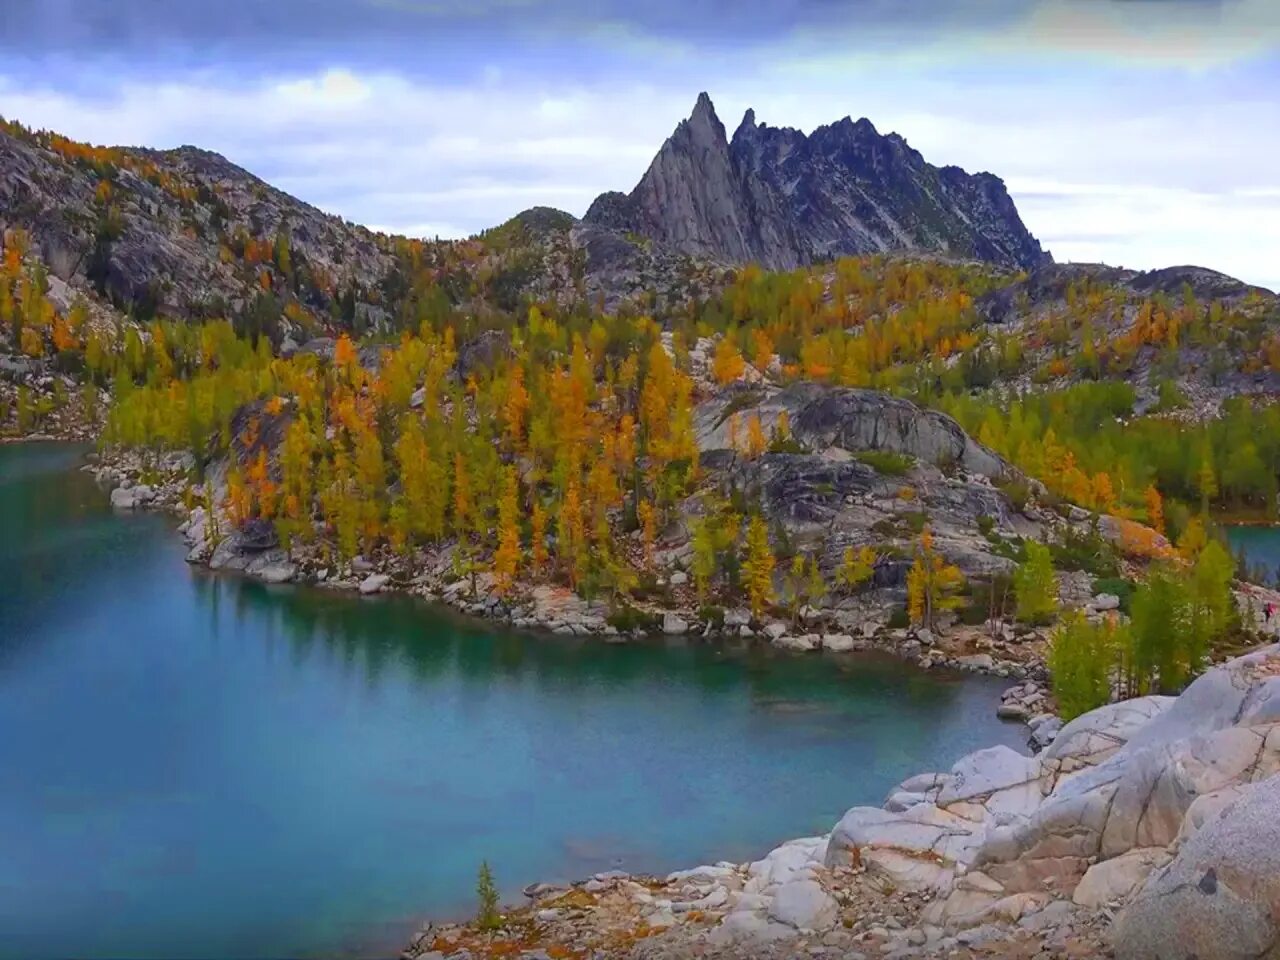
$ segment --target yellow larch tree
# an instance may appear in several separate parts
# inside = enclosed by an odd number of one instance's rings
[[[931,531],[926,524],[921,534],[914,563],[907,576],[908,610],[911,621],[931,629],[935,629],[937,613],[958,607],[961,601],[955,594],[963,584],[963,576],[958,568],[950,564],[935,550]]]
[[[776,562],[770,543],[767,526],[763,518],[758,515],[753,517],[748,525],[746,544],[746,557],[743,564],[744,584],[751,610],[756,619],[761,617],[773,600],[773,573]]]
[[[495,553],[493,570],[499,594],[505,596],[513,585],[518,569],[520,554],[519,508],[519,479],[515,466],[507,466],[504,471],[503,488],[498,507],[498,547]]]
[[[736,344],[734,336],[730,333],[726,333],[718,342],[715,349],[713,360],[713,376],[717,383],[723,386],[733,382],[740,378],[744,372],[746,364]]]

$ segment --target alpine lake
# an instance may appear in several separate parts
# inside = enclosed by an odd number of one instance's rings
[[[363,598],[310,588],[272,586],[189,567],[170,516],[117,513],[81,466],[84,448],[61,444],[0,445],[0,957],[137,957],[394,956],[424,919],[470,914],[479,864],[487,859],[506,899],[534,880],[572,880],[606,869],[659,873],[704,862],[755,859],[788,838],[826,832],[850,805],[881,802],[890,787],[916,772],[945,768],[968,751],[1002,742],[1022,749],[1026,730],[994,718],[1002,680],[934,671],[868,655],[838,657],[731,648],[683,638],[621,644],[512,632],[403,597]]]

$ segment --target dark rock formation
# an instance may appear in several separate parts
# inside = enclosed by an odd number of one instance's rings
[[[1035,307],[1066,303],[1069,287],[1088,285],[1100,288],[1114,288],[1137,297],[1148,297],[1160,294],[1178,302],[1188,288],[1201,303],[1218,300],[1230,303],[1252,295],[1274,302],[1276,296],[1264,288],[1251,285],[1219,272],[1197,266],[1180,266],[1142,272],[1093,263],[1069,263],[1065,264],[1046,264],[1035,269],[1024,279],[993,291],[978,299],[975,306],[989,323],[1003,323]]]
[[[786,269],[839,256],[896,251],[921,251],[987,261],[1009,267],[1030,268],[1051,260],[1023,225],[1001,179],[986,173],[971,175],[955,167],[934,168],[896,134],[880,135],[870,121],[845,119],[805,135],[797,130],[757,124],[749,109],[730,142],[708,96],[703,93],[689,119],[681,123],[656,156],[646,175],[629,195],[608,192],[597,199],[584,218],[587,223],[621,232],[638,234],[682,253],[735,263],[758,262],[769,268]]]

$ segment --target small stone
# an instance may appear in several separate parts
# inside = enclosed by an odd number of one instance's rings
[[[669,581],[672,586],[680,586],[688,583],[688,575],[682,571],[675,571],[669,576]]]
[[[1030,712],[1027,707],[1019,703],[1004,703],[997,708],[996,714],[999,719],[1012,721],[1025,722],[1030,716]]]

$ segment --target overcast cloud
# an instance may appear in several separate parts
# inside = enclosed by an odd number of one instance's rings
[[[932,162],[995,172],[1006,180],[1029,227],[1060,260],[1087,259],[1145,268],[1193,261],[1280,288],[1280,5],[1269,0],[820,0],[621,3],[616,0],[220,0],[216,16],[204,0],[6,0],[0,35],[0,114],[91,141],[169,147],[189,142],[219,151],[265,179],[327,210],[378,228],[418,235],[460,236],[490,226],[533,204],[549,204],[580,215],[599,191],[630,188],[701,89],[709,91],[730,131],[749,105],[763,122],[806,129],[851,114],[902,134]]]

